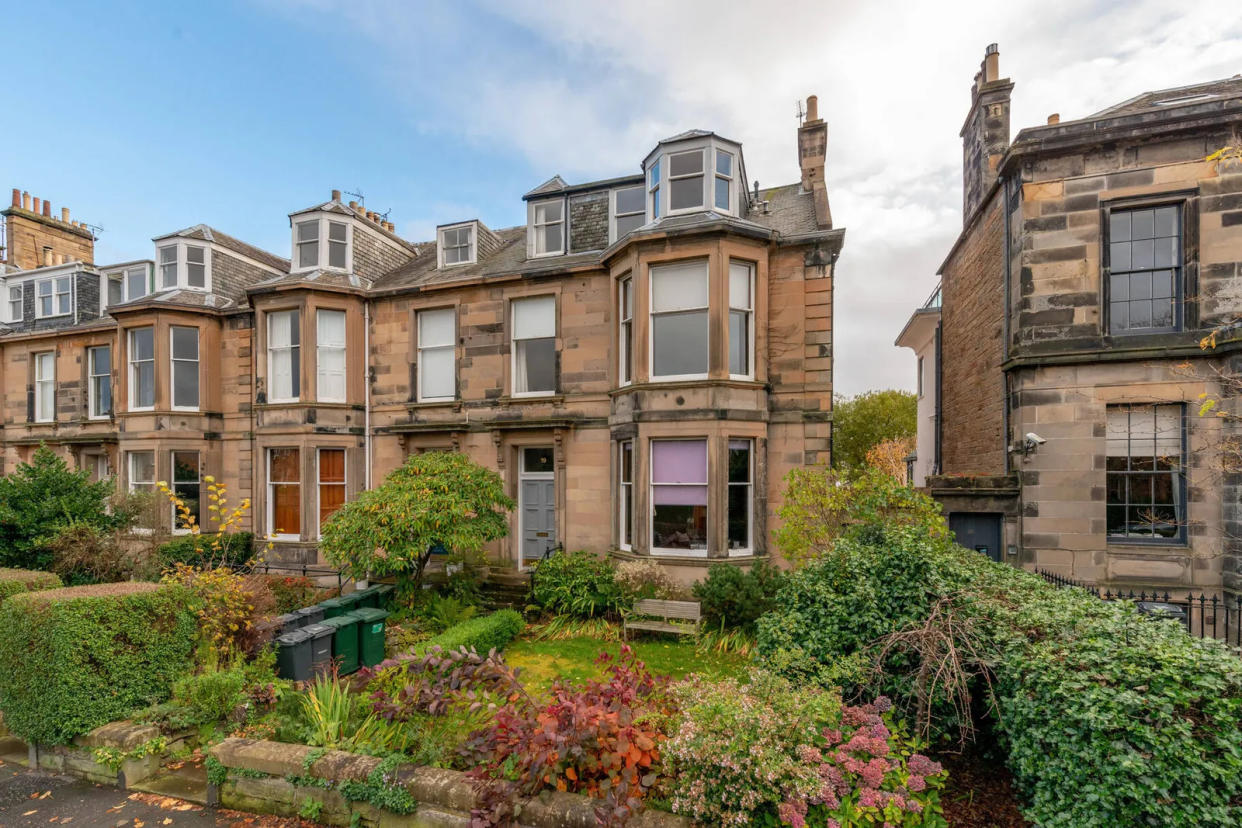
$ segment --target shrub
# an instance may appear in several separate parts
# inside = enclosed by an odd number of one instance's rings
[[[447,652],[455,651],[464,648],[485,654],[493,649],[500,650],[523,631],[525,623],[519,613],[510,609],[504,609],[486,616],[470,619],[448,629],[417,646],[414,651],[422,655],[435,645]]]
[[[679,598],[686,591],[669,574],[667,568],[649,557],[621,562],[615,570],[615,581],[628,602],[643,599],[656,599],[667,600]]]
[[[536,564],[532,579],[533,601],[549,612],[586,618],[618,612],[626,603],[612,567],[608,561],[588,551],[582,550],[552,556]]]
[[[225,568],[202,570],[178,563],[164,578],[164,582],[186,586],[191,608],[199,620],[201,643],[214,650],[219,660],[224,661],[252,652],[263,643],[257,621],[272,614],[275,607],[275,600],[265,578],[257,575],[242,575]]]
[[[167,698],[172,684],[187,668],[195,637],[195,618],[186,608],[187,596],[181,588],[143,583],[122,583],[48,590],[12,596],[0,606],[0,668],[0,705],[7,726],[21,738],[43,744],[64,744],[80,734]]]
[[[173,701],[185,708],[189,712],[188,720],[194,724],[205,724],[225,720],[240,705],[247,701],[244,691],[248,677],[243,669],[235,667],[230,669],[214,670],[184,677],[175,683],[172,694]]]
[[[235,532],[222,535],[190,534],[178,536],[160,546],[156,554],[162,570],[174,569],[178,564],[201,569],[214,569],[222,567],[237,568],[248,562],[254,555],[253,546],[255,537],[249,532]]]
[[[104,530],[86,523],[76,522],[61,528],[48,544],[53,556],[51,567],[67,584],[105,583],[158,576],[158,567],[152,567],[140,546],[127,546],[119,530]]]
[[[748,572],[732,565],[721,563],[710,566],[707,579],[693,585],[693,594],[700,602],[704,625],[710,629],[738,629],[752,633],[759,617],[774,608],[776,595],[786,579],[785,575],[774,566],[764,561],[757,561]]]
[[[0,565],[46,570],[51,567],[53,555],[48,544],[61,528],[77,521],[106,530],[126,524],[132,517],[128,514],[109,511],[106,507],[114,488],[111,481],[92,482],[88,470],[71,470],[65,460],[42,444],[34,453],[30,463],[21,463],[8,475],[0,477]]]
[[[0,568],[0,602],[13,595],[24,592],[59,588],[63,585],[60,579],[55,573],[18,569]]]
[[[942,825],[937,790],[945,778],[940,766],[915,752],[893,723],[881,715],[889,708],[885,699],[858,707],[842,706],[837,691],[795,686],[779,676],[755,670],[749,684],[692,680],[674,690],[683,714],[665,749],[675,776],[672,802],[674,810],[708,824],[743,825],[808,824],[823,825]]]
[[[309,577],[297,576],[266,575],[265,579],[275,601],[274,613],[279,615],[289,613],[317,602],[322,591]]]
[[[420,608],[419,615],[425,622],[427,627],[435,633],[439,633],[473,618],[478,608],[472,605],[465,604],[456,598],[432,594],[426,604]]]

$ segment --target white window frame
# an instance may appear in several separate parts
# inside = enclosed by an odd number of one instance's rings
[[[672,382],[708,379],[711,368],[710,327],[710,268],[709,261],[705,259],[663,263],[648,267],[648,337],[647,335],[649,376],[650,382]],[[699,310],[707,312],[709,323],[708,361],[705,372],[692,374],[656,375],[655,346],[655,316]],[[688,308],[681,308],[671,311],[655,311],[654,294],[654,286],[658,272],[664,266],[682,266],[690,264],[702,264],[704,282],[707,288],[707,304],[700,307]]]
[[[663,191],[661,178],[665,166],[662,162],[663,154],[655,159],[645,173],[647,192],[646,203],[648,222],[659,218],[664,214],[660,200]]]
[[[302,339],[300,327],[303,315],[300,308],[279,309],[266,312],[267,387],[267,403],[272,404],[294,403],[299,401],[302,395],[302,387],[300,369]],[[296,385],[296,393],[289,397],[275,397],[274,390],[275,365],[278,352],[290,354],[291,370],[297,378],[296,384],[291,382],[291,386]],[[274,346],[272,336],[273,320],[283,314],[294,314],[294,324],[290,325],[291,340],[288,345]],[[292,343],[292,334],[297,331],[297,345]]]
[[[180,289],[201,292],[210,292],[212,288],[212,252],[211,245],[204,241],[181,240],[158,242],[156,252],[156,292],[168,290]],[[202,286],[189,285],[189,269],[188,248],[202,249],[203,254],[204,282]],[[176,283],[171,285],[165,283],[165,268],[172,266],[176,277]],[[175,249],[175,260],[167,262],[163,260],[164,250]]]
[[[8,313],[8,321],[11,323],[17,323],[23,321],[24,315],[24,283],[7,284],[7,292],[6,306]],[[16,298],[14,298],[14,292],[16,292]],[[16,313],[13,312],[15,307]]]
[[[55,421],[56,409],[56,351],[42,351],[32,354],[34,365],[34,386],[35,390],[34,409],[34,423],[50,423]],[[45,389],[50,389],[50,411],[44,403]],[[46,365],[50,365],[51,371],[51,377],[42,375],[42,368]]]
[[[202,454],[196,449],[175,449],[168,452],[170,461],[168,483],[170,491],[177,497],[177,483],[187,484],[193,483],[199,487],[199,514],[195,519],[201,529],[202,511]],[[188,454],[194,454],[196,458],[195,467],[197,477],[195,481],[177,481],[176,476],[177,465],[174,458],[177,453]],[[170,526],[172,535],[183,535],[190,534],[190,530],[180,525],[180,515],[175,503],[170,502],[171,516]]]
[[[627,501],[631,518],[636,517],[634,494],[634,473],[635,467],[634,440],[630,439],[617,442],[618,518],[618,548],[627,551],[632,551],[634,526],[632,520],[627,520]],[[628,450],[630,462],[629,468],[630,479],[625,481],[625,455]]]
[[[325,446],[315,448],[316,483],[315,496],[316,494],[315,513],[316,522],[315,533],[316,538],[322,538],[322,508],[321,499],[323,486],[338,486],[343,490],[344,494],[342,506],[347,502],[349,477],[348,458],[348,451],[343,447]],[[340,451],[344,456],[343,461],[344,477],[343,482],[323,482],[321,475],[321,454],[326,451]]]
[[[156,390],[155,349],[154,326],[144,326],[127,329],[127,358],[129,369],[128,394],[128,411],[151,411],[155,409],[157,398]],[[148,362],[152,364],[152,404],[148,406],[140,406],[135,402],[138,398],[140,365]],[[150,359],[136,360],[134,344],[135,335],[142,331],[150,331],[152,335],[152,354]]]
[[[477,225],[474,221],[448,225],[437,228],[437,244],[438,266],[444,268],[462,266],[476,263],[478,255],[478,236]],[[447,263],[445,255],[446,249],[445,234],[450,231],[455,231],[468,228],[469,234],[469,242],[468,247],[469,257],[462,261]]]
[[[293,533],[287,532],[279,533],[275,532],[275,508],[274,485],[296,485],[298,489],[298,515],[299,523],[303,523],[302,508],[304,504],[304,500],[300,476],[302,464],[302,448],[297,446],[274,446],[266,449],[266,484],[267,488],[266,521],[269,539],[285,541],[297,541],[301,539],[301,527],[296,527],[297,531]],[[298,455],[298,468],[299,474],[297,481],[272,481],[272,454],[274,450],[295,450]]]
[[[736,198],[735,193],[735,188],[737,157],[735,153],[715,146],[713,154],[712,181],[710,188],[711,202],[711,209],[718,211],[723,211],[731,215],[737,212],[734,208]],[[727,181],[728,195],[728,204],[722,207],[716,203],[716,186],[719,181]],[[730,158],[730,173],[726,175],[719,172],[719,160],[722,155]]]
[[[53,318],[72,315],[74,307],[75,280],[73,274],[64,274],[35,280],[35,319]],[[51,302],[51,312],[45,314],[42,309],[44,295],[42,289],[44,285],[48,286],[49,290],[46,296]],[[64,310],[58,310],[61,304],[60,299],[68,296],[68,308]],[[66,280],[68,284],[68,291],[58,290]]]
[[[733,374],[731,360],[729,365],[730,377],[736,379],[752,379],[755,374],[755,324],[756,268],[753,263],[734,260],[729,260],[729,271],[728,310],[730,318],[734,311],[744,311],[746,316],[747,354],[747,372],[739,374]],[[732,287],[732,271],[733,267],[744,267],[748,272],[748,296],[749,306],[744,308],[733,304]],[[732,337],[732,325],[726,324],[727,337]],[[732,345],[731,340],[726,351],[726,358],[731,357]]]
[[[457,328],[456,307],[428,308],[416,310],[416,335],[417,355],[416,400],[421,403],[449,402],[456,399],[457,375],[456,348]],[[427,361],[423,356],[429,352],[441,352],[448,351],[452,354],[452,381],[454,393],[448,396],[430,396],[425,394],[423,385],[427,372]],[[451,314],[453,332],[447,343],[428,345],[423,344],[423,322],[425,314],[446,314]]]
[[[695,212],[702,212],[708,209],[706,195],[707,188],[706,181],[708,177],[707,166],[707,158],[708,154],[706,146],[671,150],[664,155],[664,160],[668,166],[667,176],[669,193],[667,199],[669,207],[668,215],[672,215]],[[698,205],[673,209],[672,204],[672,190],[673,182],[687,180],[693,178],[700,178],[700,201]],[[699,155],[701,163],[700,171],[693,173],[686,173],[674,175],[672,169],[672,157],[677,156],[695,154]]]
[[[610,243],[614,242],[623,237],[618,228],[618,219],[639,216],[644,217],[638,227],[642,227],[647,221],[647,214],[646,201],[649,197],[648,192],[644,184],[640,183],[627,187],[620,187],[610,190],[609,209],[609,235]],[[643,205],[639,210],[620,213],[618,207],[618,200],[620,191],[637,190],[642,195]]]
[[[320,402],[343,403],[347,401],[348,394],[347,381],[348,374],[347,365],[348,341],[347,330],[348,318],[345,310],[333,308],[316,308],[316,400]],[[339,353],[341,368],[341,392],[339,396],[329,396],[324,392],[326,372],[324,366],[324,355],[330,353]],[[339,314],[342,322],[341,327],[342,338],[340,342],[325,344],[323,327],[321,323],[324,314]]]
[[[707,437],[689,436],[681,437],[657,438],[648,440],[648,495],[649,511],[647,523],[649,548],[653,556],[690,557],[709,557],[711,532],[712,510],[711,504],[712,492],[710,473],[710,463],[711,442]],[[699,488],[706,490],[707,500],[707,533],[703,549],[689,549],[662,547],[656,546],[654,529],[655,513],[655,486]],[[701,442],[705,444],[705,466],[704,475],[705,483],[656,483],[654,479],[655,464],[654,460],[655,446],[661,442]]]
[[[169,381],[170,403],[171,409],[175,411],[195,412],[200,410],[202,402],[202,387],[200,370],[201,354],[201,331],[197,326],[181,325],[171,325],[169,329]],[[177,393],[176,382],[178,363],[193,363],[193,375],[195,380],[198,403],[191,406],[177,404],[176,393]],[[195,359],[178,358],[175,354],[174,332],[179,329],[195,330],[196,354]]]
[[[528,202],[528,258],[536,258],[565,255],[568,245],[568,207],[567,200],[563,198],[558,198]],[[561,247],[556,250],[546,250],[540,251],[540,244],[544,237],[542,232],[544,228],[553,225],[560,225],[561,231]],[[561,219],[550,221],[545,219],[540,221],[540,210],[554,204],[559,204],[561,209]]]
[[[154,492],[156,479],[158,475],[155,452],[151,450],[135,450],[126,452],[126,476],[127,488],[129,492],[144,491]],[[151,472],[152,476],[150,480],[136,480],[135,461],[140,456],[150,456],[151,462]],[[145,489],[139,489],[138,486],[145,486]]]
[[[109,396],[112,401],[112,406],[115,407],[115,390],[112,386],[112,356],[114,349],[111,344],[102,344],[87,347],[86,351],[88,384],[88,418],[94,420],[105,420],[111,417],[113,411],[98,412],[99,405],[98,394],[96,390],[96,380],[100,378],[106,378],[109,386]],[[107,348],[109,353],[107,373],[103,374],[95,373],[94,354],[100,348]]]
[[[540,295],[516,297],[510,302],[510,329],[512,334],[510,338],[511,362],[511,375],[510,380],[511,396],[517,398],[543,397],[556,396],[557,389],[534,391],[517,391],[518,361],[518,341],[552,339],[554,344],[553,355],[553,386],[559,386],[559,378],[555,361],[558,352],[555,345],[558,326],[558,303],[556,294],[540,294]],[[541,299],[552,301],[553,322],[551,335],[520,338],[516,336],[516,322],[517,308],[520,303]]]
[[[626,386],[632,384],[634,380],[633,314],[634,296],[632,274],[628,274],[618,281],[618,386]]]
[[[291,273],[305,272],[317,269],[339,272],[349,272],[352,268],[353,246],[353,221],[343,216],[323,213],[311,215],[295,216],[291,219]],[[307,265],[301,263],[300,243],[298,237],[299,227],[305,224],[316,224],[317,237],[314,241],[316,250],[313,262]],[[330,264],[332,245],[343,243],[331,239],[332,225],[344,226],[345,230],[345,250],[344,265],[334,266]]]
[[[755,467],[756,463],[754,438],[726,438],[725,443],[726,456],[724,472],[724,480],[726,488],[725,509],[725,545],[728,555],[732,557],[742,557],[754,554],[755,513],[754,503],[755,487]],[[729,493],[733,487],[747,487],[747,526],[748,534],[746,546],[735,549],[729,546],[728,523]],[[731,449],[729,444],[736,441],[748,443],[748,478],[746,483],[729,481],[729,472],[728,453]]]

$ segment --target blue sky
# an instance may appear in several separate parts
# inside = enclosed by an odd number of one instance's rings
[[[1042,123],[1050,112],[1074,119],[1141,92],[1242,73],[1242,20],[1233,1],[1203,0],[1184,10],[1153,0],[1120,3],[1035,0],[980,4],[795,0],[775,4],[642,0],[626,3],[479,0],[420,4],[371,0],[238,0],[222,3],[8,3],[0,14],[6,44],[5,129],[0,132],[0,189],[18,186],[105,228],[98,241],[98,262],[151,256],[150,237],[201,222],[288,256],[288,212],[325,200],[331,189],[363,190],[369,208],[387,212],[400,233],[416,241],[429,238],[434,224],[475,217],[496,228],[525,221],[520,195],[557,172],[575,182],[635,172],[655,140],[691,127],[711,128],[743,142],[749,175],[766,186],[796,181],[795,101],[815,92],[829,125],[828,181],[835,222],[848,230],[836,288],[836,375],[838,391],[913,386],[913,356],[891,344],[910,312],[934,287],[935,271],[960,227],[960,130],[972,80],[987,43],[1000,42],[1002,74],[1015,80],[1013,128]]]

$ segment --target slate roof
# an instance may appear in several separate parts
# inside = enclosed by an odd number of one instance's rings
[[[166,305],[202,309],[224,310],[240,305],[235,300],[217,293],[207,293],[202,291],[179,289],[161,290],[126,302],[113,305],[105,310],[109,314],[116,309],[126,309],[144,307],[151,305]]]
[[[1087,119],[1096,119],[1170,109],[1179,106],[1186,106],[1231,98],[1242,97],[1242,74],[1228,78],[1162,90],[1149,91],[1090,115]]]
[[[180,231],[153,238],[157,242],[176,237],[197,239],[212,242],[220,246],[272,268],[287,272],[290,266],[290,261],[249,244],[204,224],[198,224]]]
[[[816,232],[822,230],[817,224],[813,193],[802,190],[800,182],[759,191],[761,200],[769,201],[769,211],[766,215],[761,208],[752,211],[748,216],[750,220],[776,231],[784,236],[793,236]]]
[[[261,280],[248,287],[248,291],[252,291],[275,288],[282,285],[303,283],[315,286],[326,286],[343,288],[353,290],[365,290],[371,288],[371,280],[341,270],[315,269],[284,274]]]
[[[396,242],[413,253],[418,253],[418,246],[412,243],[377,223],[367,218],[365,211],[352,208],[347,204],[337,201],[328,201],[299,210],[289,214],[290,218],[313,211],[326,211],[357,218],[369,228],[378,234]],[[285,269],[288,269],[289,263],[286,259]]]

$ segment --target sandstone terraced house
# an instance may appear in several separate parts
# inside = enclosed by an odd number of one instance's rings
[[[80,466],[139,490],[163,479],[194,503],[209,473],[254,502],[253,530],[276,537],[276,559],[315,562],[320,523],[335,509],[418,451],[457,450],[500,472],[517,503],[509,537],[494,548],[496,559],[519,568],[556,547],[660,558],[689,579],[714,559],[744,562],[772,552],[770,539],[783,476],[792,468],[829,460],[832,372],[832,280],[845,231],[832,225],[824,178],[827,132],[813,97],[796,136],[801,180],[783,187],[750,186],[741,144],[711,132],[692,130],[657,143],[632,175],[578,185],[554,177],[523,196],[527,222],[497,230],[470,216],[438,228],[436,238],[411,243],[386,220],[339,196],[289,215],[290,259],[271,254],[204,224],[156,237],[148,258],[103,267],[94,261],[91,230],[16,190],[5,216],[7,236],[0,317],[1,450],[8,470],[45,442]]]
[[[944,505],[960,541],[995,558],[1116,589],[1230,592],[1242,589],[1242,529],[1237,470],[1223,466],[1221,449],[1236,440],[1234,423],[1199,414],[1204,394],[1221,400],[1223,409],[1236,412],[1239,341],[1235,325],[1207,352],[1199,340],[1242,317],[1242,152],[1242,76],[1138,95],[1087,117],[1025,128],[1009,140],[1010,80],[1000,76],[998,52],[991,46],[972,89],[971,105],[963,130],[964,228],[941,267],[940,308],[917,310],[897,344],[913,348],[929,368],[922,386],[939,395],[920,415],[918,461],[926,465],[928,488]]]

